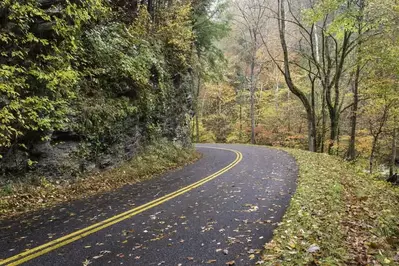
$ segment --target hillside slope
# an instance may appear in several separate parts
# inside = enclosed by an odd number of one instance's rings
[[[399,189],[393,187],[384,181],[379,181],[365,174],[354,166],[336,157],[315,153],[297,150],[288,150],[296,159],[300,168],[299,172],[298,187],[283,221],[276,230],[273,240],[267,244],[263,259],[264,265],[398,265],[399,259]]]

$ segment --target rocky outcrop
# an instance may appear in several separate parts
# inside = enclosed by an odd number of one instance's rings
[[[72,132],[53,132],[49,140],[32,143],[27,147],[16,146],[9,150],[0,161],[0,168],[3,176],[2,179],[9,179],[16,176],[22,176],[26,174],[42,175],[51,180],[66,180],[77,176],[84,173],[112,168],[121,162],[132,158],[140,149],[143,145],[143,139],[138,129],[135,134],[131,135],[126,134],[121,138],[119,142],[112,145],[105,151],[94,156],[90,148],[90,144]]]

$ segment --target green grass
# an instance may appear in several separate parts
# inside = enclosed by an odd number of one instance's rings
[[[337,157],[297,150],[285,149],[296,158],[299,168],[298,187],[282,222],[276,230],[272,241],[266,245],[263,257],[264,265],[399,265],[399,189],[383,181],[379,181],[368,175],[358,170],[352,165],[342,160]],[[316,247],[315,252],[310,252],[311,246]]]
[[[71,183],[66,182],[62,184],[53,184],[43,177],[39,177],[35,178],[34,182],[21,181],[9,183],[0,188],[0,218],[10,217],[23,213],[49,207],[60,203],[89,196],[119,188],[127,184],[133,184],[159,175],[169,170],[181,167],[198,159],[201,155],[193,149],[187,149],[175,146],[167,142],[160,142],[149,146],[138,155],[131,160],[124,163],[118,167],[110,170],[82,177]]]

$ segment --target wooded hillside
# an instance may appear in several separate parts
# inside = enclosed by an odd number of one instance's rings
[[[89,170],[107,168],[119,162],[131,158],[144,144],[163,138],[185,145],[190,145],[189,120],[194,111],[194,97],[193,80],[196,74],[196,55],[212,48],[212,42],[218,35],[204,35],[204,28],[212,24],[224,27],[224,21],[213,22],[209,14],[212,7],[218,15],[217,6],[206,0],[181,1],[165,0],[131,1],[73,0],[69,1],[47,0],[4,0],[0,4],[0,168],[2,173],[8,176],[23,173],[29,170],[57,177],[76,175]]]

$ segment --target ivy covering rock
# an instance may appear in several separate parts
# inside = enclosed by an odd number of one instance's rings
[[[139,148],[161,138],[176,142],[186,147],[190,146],[188,119],[192,109],[191,82],[192,45],[195,41],[193,27],[193,10],[190,3],[183,4],[178,2],[151,6],[152,0],[140,6],[138,1],[109,1],[93,0],[85,1],[29,0],[19,1],[5,0],[0,3],[0,169],[3,176],[0,181],[7,182],[27,173],[33,173],[55,180],[74,177],[89,171],[107,169],[136,155]]]

